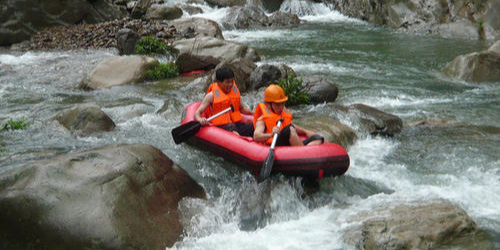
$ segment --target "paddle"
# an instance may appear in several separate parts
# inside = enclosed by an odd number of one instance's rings
[[[269,153],[260,171],[259,176],[259,182],[263,181],[269,177],[274,163],[274,148],[277,140],[278,134],[274,134],[272,142]],[[282,122],[282,119],[280,119],[277,124],[278,127],[280,127]]]
[[[199,131],[201,127],[201,123],[197,121],[191,121],[187,123],[179,126],[173,129],[171,132],[175,143],[178,144],[182,143],[184,141],[194,135]],[[209,121],[216,118],[221,115],[222,115],[230,110],[234,112],[234,108],[232,104],[230,107],[214,115],[207,119]]]

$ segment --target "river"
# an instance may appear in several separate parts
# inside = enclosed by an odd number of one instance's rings
[[[225,39],[246,44],[256,49],[263,58],[258,64],[286,63],[300,75],[321,75],[339,87],[339,96],[335,104],[344,105],[362,103],[401,117],[404,124],[402,133],[391,138],[369,136],[348,119],[340,120],[358,132],[358,140],[348,150],[352,165],[344,177],[321,179],[318,191],[306,194],[296,178],[274,178],[268,190],[261,190],[249,173],[215,155],[186,144],[175,145],[169,132],[178,125],[183,107],[202,98],[203,92],[196,93],[187,85],[191,79],[186,78],[126,86],[88,92],[75,89],[81,79],[103,60],[117,55],[117,50],[77,50],[57,52],[15,52],[0,48],[0,121],[26,119],[33,124],[25,130],[0,132],[0,137],[5,146],[0,155],[0,173],[34,161],[72,152],[76,152],[112,143],[147,143],[157,147],[184,169],[207,190],[208,200],[185,199],[181,204],[186,231],[183,239],[170,249],[349,249],[342,240],[343,232],[352,225],[348,220],[361,211],[418,201],[444,198],[464,209],[493,240],[496,248],[500,246],[500,83],[474,84],[447,78],[439,70],[458,55],[485,50],[492,41],[473,41],[404,34],[346,17],[321,4],[305,7],[287,3],[289,9],[299,14],[306,22],[294,29],[250,30],[223,30]],[[118,124],[114,131],[87,137],[74,136],[51,119],[57,112],[81,103],[98,104]],[[259,203],[263,192],[267,192],[263,225],[255,230],[241,230],[241,221],[248,212],[244,205]],[[291,110],[300,117],[325,115],[336,117],[334,104],[304,105]],[[198,15],[220,21],[226,9],[215,9],[202,5],[205,14]],[[242,97],[253,108],[262,97],[262,93],[249,92]],[[423,121],[433,125],[413,125]]]

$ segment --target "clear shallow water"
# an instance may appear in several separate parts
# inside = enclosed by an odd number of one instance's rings
[[[351,160],[351,167],[345,176],[321,180],[319,191],[309,194],[298,183],[297,179],[277,178],[267,187],[258,186],[250,174],[216,156],[185,144],[175,145],[170,136],[171,129],[177,126],[183,106],[202,98],[203,93],[190,94],[186,81],[180,79],[87,92],[75,89],[79,82],[102,60],[116,55],[117,51],[69,51],[44,53],[38,52],[18,53],[4,50],[0,51],[0,120],[28,118],[34,124],[24,131],[2,132],[0,136],[6,145],[7,152],[0,153],[0,173],[29,162],[112,143],[147,143],[156,146],[181,166],[207,190],[208,200],[186,200],[181,204],[186,230],[184,240],[176,244],[172,249],[347,249],[342,240],[343,231],[353,225],[349,221],[356,213],[378,207],[439,198],[448,199],[462,208],[485,230],[493,237],[500,238],[500,162],[498,151],[500,144],[500,85],[496,83],[476,85],[448,79],[439,73],[439,69],[458,55],[488,48],[489,42],[456,40],[401,34],[345,17],[322,6],[311,8],[300,6],[301,19],[309,21],[294,29],[238,31],[223,31],[226,39],[246,44],[257,49],[263,59],[260,63],[285,63],[301,74],[315,74],[323,76],[339,87],[339,97],[335,104],[347,105],[362,103],[402,117],[405,126],[402,133],[392,138],[372,138],[358,130],[360,139],[348,150]],[[81,103],[98,104],[118,124],[114,131],[85,138],[73,136],[51,119],[59,111]],[[299,116],[337,116],[333,104],[308,105],[292,111]],[[241,230],[241,221],[252,215],[252,211],[264,211],[261,221],[266,226],[250,231]],[[243,99],[253,107],[260,99],[262,93],[248,93]],[[221,17],[226,9],[213,9],[203,6],[207,16]],[[437,125],[412,126],[416,122],[425,120]],[[343,122],[351,126],[357,125],[346,118]]]

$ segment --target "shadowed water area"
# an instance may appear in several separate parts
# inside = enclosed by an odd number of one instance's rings
[[[179,124],[184,106],[203,97],[203,92],[189,84],[193,79],[188,77],[87,92],[76,89],[77,85],[99,62],[118,54],[115,50],[47,52],[14,52],[0,49],[0,123],[11,119],[26,119],[33,124],[25,130],[0,132],[5,151],[0,153],[0,173],[33,161],[113,143],[147,143],[158,148],[191,175],[207,192],[208,200],[187,199],[180,204],[184,216],[185,238],[171,249],[248,249],[249,244],[258,249],[346,249],[341,237],[352,214],[383,205],[395,205],[417,200],[447,199],[464,209],[493,240],[496,247],[500,248],[500,172],[500,87],[499,83],[470,84],[447,78],[438,71],[458,55],[485,50],[491,44],[487,41],[468,41],[402,34],[330,13],[322,16],[305,16],[307,22],[293,29],[238,31],[224,31],[227,40],[243,43],[256,49],[262,57],[261,64],[286,63],[300,75],[321,75],[339,87],[339,97],[334,103],[293,107],[292,111],[297,119],[325,116],[337,119],[357,131],[359,139],[347,149],[352,163],[345,176],[320,180],[317,192],[305,195],[299,179],[276,176],[267,187],[258,186],[251,174],[217,156],[186,144],[175,145],[169,132]],[[52,119],[57,112],[81,103],[97,104],[117,123],[114,131],[83,137],[73,135]],[[400,117],[404,124],[402,133],[391,138],[370,136],[336,111],[336,105],[348,105],[356,103],[365,104]],[[259,229],[250,231],[241,230],[246,217],[259,217]],[[254,107],[262,98],[262,93],[250,92],[243,95],[243,101]]]

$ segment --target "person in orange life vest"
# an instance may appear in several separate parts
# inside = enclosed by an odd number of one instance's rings
[[[204,126],[210,124],[217,126],[234,133],[238,135],[247,136],[253,136],[253,123],[248,124],[241,122],[242,118],[241,113],[251,115],[254,113],[246,107],[241,101],[241,98],[239,90],[234,80],[234,73],[229,67],[222,67],[216,71],[216,81],[209,86],[207,93],[203,99],[201,104],[195,113],[194,118]],[[208,122],[207,118],[228,108],[232,104],[235,112],[230,111]]]
[[[259,103],[254,113],[254,125],[255,129],[253,137],[255,141],[267,144],[271,144],[273,139],[273,134],[278,134],[276,146],[294,146],[315,145],[322,144],[324,140],[323,138],[315,133],[292,123],[293,116],[291,114],[284,106],[284,102],[288,100],[283,90],[279,85],[271,84],[265,89],[264,98],[265,103]],[[280,129],[277,126],[277,121],[283,119]],[[299,135],[304,135],[308,138],[303,141],[300,139]]]

